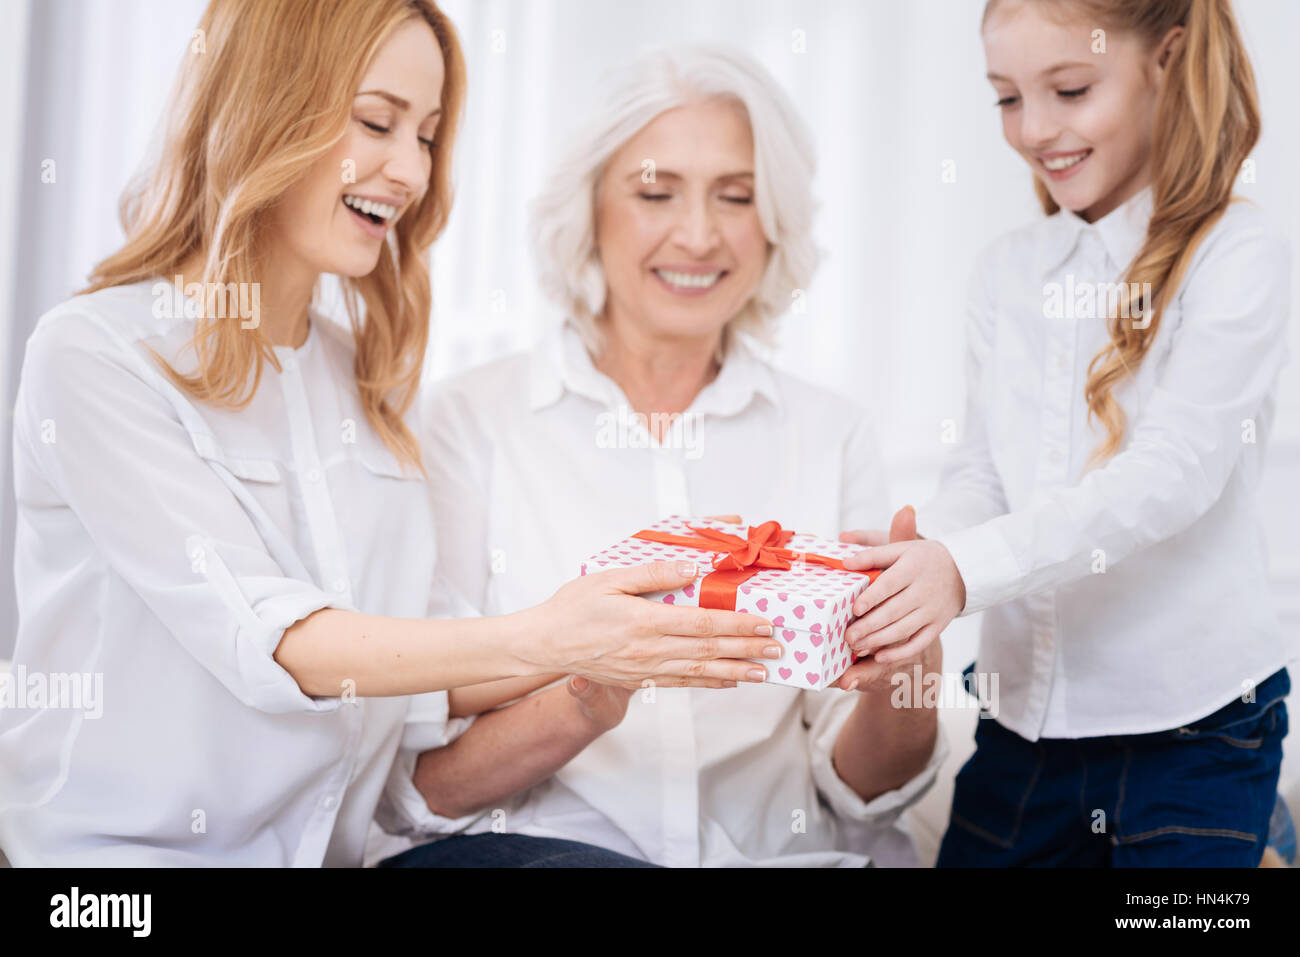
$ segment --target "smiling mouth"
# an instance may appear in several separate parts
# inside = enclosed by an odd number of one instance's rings
[[[397,207],[382,203],[375,202],[350,195],[344,195],[341,200],[347,208],[359,218],[373,225],[385,226],[391,223],[397,213]]]
[[[1089,148],[1078,152],[1047,158],[1041,158],[1040,161],[1046,170],[1052,173],[1061,173],[1076,166],[1091,154],[1093,149]]]
[[[690,273],[664,269],[653,269],[652,272],[663,282],[676,291],[691,293],[698,293],[710,290],[728,273],[725,269],[706,273]]]

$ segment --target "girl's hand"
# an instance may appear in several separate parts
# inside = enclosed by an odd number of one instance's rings
[[[590,574],[566,584],[541,605],[522,613],[536,639],[512,651],[536,672],[561,671],[636,690],[647,678],[664,687],[697,686],[719,688],[730,682],[758,682],[766,681],[766,668],[744,658],[778,660],[785,652],[772,637],[771,621],[760,616],[738,612],[675,606],[634,597],[644,593],[679,588],[697,579],[696,563],[666,561]]]
[[[880,664],[888,664],[919,655],[965,607],[966,595],[964,581],[946,548],[939,542],[920,540],[879,546],[867,549],[845,560],[845,567],[853,570],[886,569],[854,602],[853,612],[860,617],[846,629],[845,640],[859,656],[873,655]]]
[[[571,676],[566,683],[567,691],[573,696],[580,714],[589,722],[598,735],[615,728],[625,717],[632,690],[616,687],[579,676]]]

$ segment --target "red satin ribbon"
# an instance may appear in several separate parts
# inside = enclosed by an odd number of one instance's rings
[[[785,530],[775,521],[767,521],[758,526],[749,526],[747,539],[712,528],[688,526],[699,538],[647,529],[635,533],[632,537],[643,540],[722,553],[713,559],[714,571],[705,576],[701,584],[699,607],[734,611],[738,587],[763,569],[790,569],[793,560],[848,571],[840,559],[813,553],[800,552],[784,547],[796,533]],[[880,570],[853,572],[867,575],[873,582]]]

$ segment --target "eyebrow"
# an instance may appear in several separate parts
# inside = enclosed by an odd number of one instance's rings
[[[406,111],[410,110],[411,104],[406,100],[390,92],[381,90],[371,90],[369,91],[361,91],[355,95],[360,96],[369,95],[381,97],[400,109]],[[430,117],[438,115],[442,112],[441,107],[437,107],[427,115]]]
[[[1090,63],[1082,61],[1067,61],[1052,66],[1041,71],[1040,75],[1044,76],[1048,76],[1067,69],[1079,67],[1089,67],[1095,65]],[[1010,82],[1007,78],[992,72],[985,74],[989,80],[998,80]]]
[[[753,171],[746,170],[723,174],[713,179],[717,181],[727,181],[747,178],[752,179],[754,175]],[[655,169],[656,178],[679,180],[683,178],[680,174],[669,170]],[[625,181],[630,182],[635,179],[639,179],[643,174],[643,169],[637,169],[626,176]]]

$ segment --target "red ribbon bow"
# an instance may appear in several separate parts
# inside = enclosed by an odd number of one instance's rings
[[[712,528],[688,526],[698,537],[673,534],[644,528],[632,536],[637,539],[722,553],[713,559],[713,571],[702,580],[699,600],[699,607],[734,611],[738,587],[763,569],[790,569],[795,561],[848,571],[840,559],[813,553],[799,552],[785,547],[796,533],[782,529],[777,521],[767,521],[758,526],[749,526],[746,538]],[[856,572],[867,575],[871,581],[879,574],[878,570]]]

